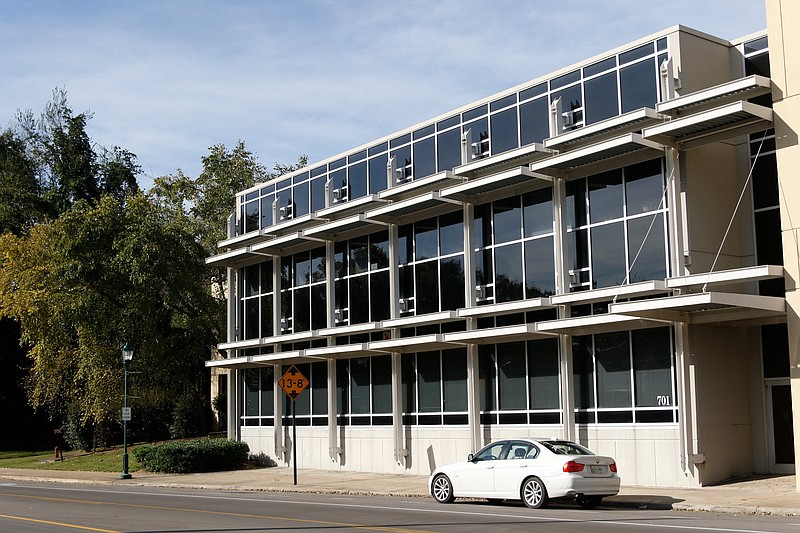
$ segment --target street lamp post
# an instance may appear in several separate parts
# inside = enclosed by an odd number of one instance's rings
[[[122,348],[122,353],[124,372],[124,402],[122,414],[123,424],[123,444],[124,448],[123,459],[123,471],[120,475],[120,479],[131,479],[131,475],[128,470],[129,468],[129,461],[127,447],[127,422],[130,418],[130,411],[127,404],[128,396],[127,388],[128,378],[128,373],[130,362],[133,357],[133,351],[126,342]]]

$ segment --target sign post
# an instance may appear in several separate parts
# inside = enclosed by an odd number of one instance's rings
[[[279,381],[278,384],[290,398],[292,402],[292,423],[293,427],[292,442],[292,453],[293,463],[294,485],[297,485],[297,458],[296,435],[296,416],[295,399],[310,385],[308,380],[293,364],[283,375]]]

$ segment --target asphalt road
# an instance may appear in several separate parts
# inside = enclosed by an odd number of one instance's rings
[[[565,505],[534,511],[517,504],[491,505],[482,501],[459,501],[448,505],[438,504],[428,498],[403,498],[290,493],[236,492],[139,487],[122,487],[26,482],[0,483],[0,533],[125,532],[153,533],[248,532],[346,531],[413,532],[452,532],[465,533],[494,531],[624,533],[628,531],[668,532],[707,531],[746,533],[781,532],[800,532],[800,517],[748,516],[604,508],[588,511]]]

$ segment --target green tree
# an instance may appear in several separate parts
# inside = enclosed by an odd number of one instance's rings
[[[35,221],[41,218],[44,204],[41,198],[41,190],[36,175],[36,163],[26,152],[25,143],[11,130],[7,130],[0,133],[0,233],[10,232],[17,234],[32,226]]]
[[[122,203],[106,195],[93,204],[80,202],[52,223],[36,225],[27,236],[0,236],[0,314],[19,321],[22,340],[30,347],[31,368],[27,386],[31,405],[47,410],[53,418],[65,419],[69,413],[80,413],[84,424],[100,426],[116,423],[121,402],[120,344],[127,340],[137,353],[133,364],[145,371],[135,377],[136,393],[142,405],[173,401],[178,392],[202,387],[208,381],[203,363],[216,340],[212,333],[218,329],[214,323],[225,312],[220,302],[211,297],[204,273],[205,252],[181,220],[138,193]]]

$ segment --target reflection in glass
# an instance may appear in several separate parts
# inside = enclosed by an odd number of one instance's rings
[[[384,154],[369,159],[369,194],[375,194],[386,189],[388,185],[387,182],[387,168],[388,156]]]
[[[413,174],[415,180],[436,173],[436,165],[435,142],[434,136],[420,141],[413,143]]]
[[[616,70],[586,81],[584,84],[586,125],[591,124],[618,115],[618,96]]]
[[[438,265],[438,261],[431,261],[415,265],[416,292],[415,290],[416,310],[417,315],[439,311],[439,288]]]
[[[630,350],[629,333],[625,331],[600,334],[595,335],[595,351],[597,378],[598,407],[605,408],[632,407],[630,371]]]
[[[497,244],[510,241],[517,240],[521,238],[520,232],[522,211],[519,196],[513,196],[493,203],[493,218],[494,240]]]
[[[308,331],[310,328],[310,289],[305,287],[294,291],[294,313],[293,320],[294,332]]]
[[[651,280],[661,280],[666,278],[666,248],[665,243],[663,214],[659,213],[654,217],[646,216],[628,220],[628,246],[631,264],[629,278],[629,283]],[[644,241],[646,235],[648,240]]]
[[[535,143],[541,143],[545,139],[550,137],[549,126],[549,119],[547,98],[543,97],[526,103],[519,106],[521,137],[521,143],[523,146]]]
[[[440,367],[440,361],[439,352],[433,352],[422,352],[417,354],[417,365],[419,408],[419,412],[441,412]]]
[[[657,101],[657,89],[656,70],[654,66],[654,61],[651,59],[625,67],[620,69],[620,77],[622,104],[622,112],[625,113],[644,107],[654,108]]]
[[[523,199],[523,207],[524,237],[532,237],[553,232],[553,217],[552,188],[546,188],[524,194]]]
[[[369,301],[368,276],[364,276],[350,277],[349,284],[350,293],[349,300],[351,303],[349,307],[349,314],[350,324],[354,324],[365,323],[369,321]]]
[[[500,303],[510,301],[523,299],[522,249],[520,243],[495,248],[495,291],[496,303]]]
[[[464,307],[465,297],[465,278],[463,260],[463,255],[449,257],[441,260],[441,274],[442,310],[455,310]]]
[[[620,218],[623,216],[623,197],[622,174],[621,170],[614,170],[605,173],[593,176],[588,179],[590,217],[593,224],[609,220]]]
[[[389,274],[387,270],[381,272],[373,273],[370,277],[370,287],[371,321],[378,321],[388,319],[390,315],[389,280]]]
[[[624,226],[621,221],[591,228],[592,256],[592,273],[593,283],[592,288],[599,288],[613,286],[622,284],[626,276],[626,266],[625,249]]]
[[[556,409],[560,407],[559,366],[558,347],[558,339],[545,339],[527,342],[530,405],[530,409]]]
[[[516,108],[510,108],[491,116],[491,143],[492,155],[497,154],[519,147],[518,138],[517,113]]]
[[[636,407],[658,407],[660,397],[663,405],[665,398],[670,400],[667,405],[675,405],[672,393],[672,377],[671,373],[672,361],[671,330],[667,327],[632,331],[633,362],[634,370],[634,383]]]
[[[438,171],[451,170],[455,167],[462,164],[461,157],[461,134],[460,129],[456,128],[437,135],[437,151]]]
[[[463,212],[460,210],[449,214],[440,216],[439,219],[440,229],[439,227],[441,255],[446,255],[458,252],[462,252],[464,248],[463,243],[464,236],[463,233]]]
[[[417,261],[430,258],[436,257],[438,254],[437,218],[433,218],[415,223],[414,227],[415,235],[415,257]]]
[[[367,165],[365,161],[351,166],[348,169],[349,200],[355,199],[365,196],[367,193]]]
[[[649,161],[625,168],[625,180],[626,208],[628,216],[655,210],[666,205],[662,204],[663,186],[663,178],[660,159]]]
[[[499,408],[503,410],[526,409],[526,369],[525,344],[521,342],[497,344],[497,351],[498,384]]]
[[[555,276],[553,238],[547,237],[525,242],[525,264],[526,298],[543,297],[555,294]]]

